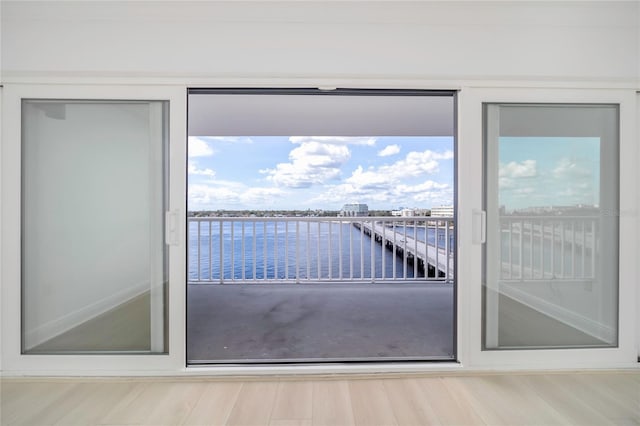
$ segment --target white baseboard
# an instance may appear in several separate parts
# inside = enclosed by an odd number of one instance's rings
[[[25,331],[24,340],[24,349],[28,350],[68,331],[140,295],[149,290],[150,286],[148,282],[143,282],[129,287],[117,293],[108,296],[91,304],[40,325],[33,329]]]
[[[595,338],[610,343],[616,341],[616,331],[613,327],[606,325],[543,299],[514,287],[505,285],[501,285],[500,289],[501,293],[531,308]]]

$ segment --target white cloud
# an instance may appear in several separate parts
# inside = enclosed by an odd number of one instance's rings
[[[391,156],[399,153],[400,151],[400,146],[396,144],[392,144],[394,145],[389,145],[380,151],[379,151],[377,155],[381,157]]]
[[[585,177],[589,177],[592,175],[592,171],[574,162],[567,158],[562,158],[564,159],[559,160],[556,167],[553,171],[554,177],[561,179],[570,178]]]
[[[501,189],[511,189],[518,186],[516,179],[523,178],[532,178],[537,177],[537,161],[529,159],[521,162],[517,162],[513,161],[508,163],[500,163],[499,168],[499,184]]]
[[[215,208],[215,204],[232,203],[238,202],[238,193],[231,188],[199,184],[191,184],[188,189],[188,198],[189,208],[193,210],[197,210],[205,208]]]
[[[357,168],[350,177],[344,181],[349,185],[359,188],[369,190],[385,189],[389,187],[391,181],[390,177],[384,175],[372,169],[364,171],[361,165]]]
[[[393,206],[429,203],[431,205],[452,204],[453,192],[451,185],[428,180],[414,185],[400,184],[389,181],[383,182],[379,179],[377,184],[366,184],[362,185],[354,179],[351,183],[346,183],[329,187],[326,191],[311,201],[318,203],[330,203],[334,205],[338,205],[357,200],[369,203],[382,203]],[[368,172],[362,172],[358,177],[366,177]]]
[[[386,176],[391,180],[399,180],[409,178],[418,177],[425,174],[432,174],[438,172],[439,168],[439,160],[447,160],[453,158],[453,151],[447,151],[440,153],[429,150],[421,151],[415,151],[408,153],[405,158],[390,165],[386,165],[379,167],[378,172]]]
[[[536,193],[536,189],[532,187],[521,187],[523,188],[518,188],[514,190],[514,193],[518,195],[528,196],[532,194]]]
[[[533,177],[537,176],[537,165],[536,160],[525,160],[521,162],[517,162],[513,161],[506,164],[501,163],[499,167],[499,176],[506,178],[518,178]]]
[[[188,137],[188,157],[199,157],[212,156],[214,153],[214,151],[205,140],[197,137]]]
[[[247,190],[240,194],[240,200],[244,203],[261,206],[268,205],[274,205],[276,198],[284,197],[287,193],[279,188],[267,187],[256,187],[254,188],[248,188]]]
[[[215,171],[209,168],[201,169],[199,169],[194,161],[189,161],[188,164],[188,175],[194,175],[207,176],[213,178],[214,178],[216,174]]]
[[[188,189],[189,199],[189,207],[191,210],[212,209],[228,208],[234,206],[240,208],[245,208],[242,206],[261,206],[261,207],[274,205],[278,200],[288,195],[286,192],[278,188],[260,187],[247,187],[243,184],[238,182],[224,181],[214,181],[214,184],[191,184]]]
[[[314,140],[306,140],[289,153],[289,163],[278,163],[274,169],[265,169],[259,171],[267,176],[267,180],[271,181],[277,185],[294,188],[305,188],[315,184],[321,184],[340,176],[340,168],[350,157],[351,153],[347,146],[339,144],[335,144]]]
[[[366,202],[383,202],[389,205],[406,205],[412,202],[421,203],[430,201],[434,204],[451,204],[453,191],[450,185],[429,180],[418,183],[408,184],[408,180],[414,183],[416,178],[438,172],[440,160],[448,160],[453,158],[453,151],[437,152],[427,150],[423,151],[410,152],[404,158],[393,163],[375,168],[366,169],[359,165],[342,184],[335,185],[328,187],[326,191],[315,199],[316,202],[330,203],[334,204],[347,202],[356,199]]]
[[[443,190],[449,188],[449,185],[428,180],[420,184],[414,185],[398,185],[396,188],[397,192],[401,194],[408,194],[423,193],[427,192]]]

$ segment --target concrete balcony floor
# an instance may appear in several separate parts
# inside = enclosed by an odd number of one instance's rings
[[[377,360],[431,359],[435,360],[454,359],[454,285],[437,283],[421,284],[404,284],[362,284],[236,285],[213,285],[193,284],[188,286],[187,327],[187,356],[190,363],[227,362]]]

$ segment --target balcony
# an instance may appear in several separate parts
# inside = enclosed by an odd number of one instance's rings
[[[189,275],[187,333],[189,361],[193,364],[228,362],[383,360],[449,360],[454,358],[454,243],[455,227],[453,218],[326,217],[228,218],[189,218]]]

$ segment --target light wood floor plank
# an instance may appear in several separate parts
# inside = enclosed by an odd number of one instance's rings
[[[640,381],[633,380],[633,375],[616,373],[618,374],[595,374],[589,375],[583,374],[575,376],[579,381],[583,377],[588,377],[589,379],[585,385],[590,386],[595,386],[601,392],[606,393],[607,397],[613,397],[615,401],[614,404],[618,407],[620,411],[628,411],[628,415],[640,417]]]
[[[130,391],[113,406],[99,422],[100,425],[131,424],[138,424],[143,420],[144,412],[136,417],[135,414],[136,414],[135,410],[141,408],[139,404],[135,404],[137,399],[147,387],[155,385],[154,383],[142,382],[136,382]],[[160,383],[155,383],[159,385]]]
[[[520,375],[498,375],[484,378],[495,384],[505,404],[509,404],[526,419],[525,424],[538,425],[563,425],[568,423],[568,419],[556,410],[542,398],[527,386]]]
[[[384,380],[384,386],[396,419],[399,425],[435,425],[440,423],[436,414],[428,399],[424,394],[419,384],[416,380],[408,379],[398,379],[394,380]]]
[[[518,425],[640,425],[640,371],[620,372],[568,373],[556,374],[496,374],[385,378],[336,378],[288,380],[266,378],[258,381],[235,379],[228,380],[131,378],[127,379],[0,379],[0,425],[122,425],[143,424],[311,426],[316,425],[377,425],[388,424],[411,425],[497,425],[501,424]]]
[[[45,384],[41,383],[36,384],[24,382],[17,382],[4,380],[0,380],[0,424],[3,425],[15,420],[26,407],[32,405],[34,400],[38,400],[40,395],[46,393]]]
[[[333,425],[350,426],[355,424],[351,403],[348,380],[325,380],[313,382],[313,407],[312,422],[313,426],[328,426]]]
[[[125,382],[99,382],[97,383],[83,383],[80,387],[80,391],[86,396],[82,400],[74,404],[56,423],[57,425],[68,426],[74,426],[95,425],[99,423],[111,409],[115,405],[126,397],[135,387],[135,383]]]
[[[227,425],[249,426],[253,425],[258,426],[268,425],[277,391],[278,383],[276,381],[244,382],[227,421]]]
[[[488,424],[498,424],[547,425],[557,425],[566,424],[568,419],[555,409],[542,398],[526,386],[522,380],[522,376],[514,375],[496,375],[466,379],[465,385],[472,395],[471,397],[480,403],[474,407]]]
[[[438,420],[438,424],[447,425],[484,425],[484,422],[469,402],[467,395],[463,392],[463,388],[460,381],[448,381],[441,378],[427,378],[423,379],[415,379],[420,386],[425,397],[429,402],[433,408]]]
[[[312,420],[310,419],[293,419],[282,420],[284,419],[276,420],[272,419],[270,423],[269,422],[269,426],[312,426]]]
[[[3,409],[2,425],[21,425],[54,424],[64,413],[57,408],[61,404],[67,405],[76,403],[81,395],[82,386],[78,384],[70,382],[61,383],[59,382],[46,382],[29,388],[27,391],[30,395],[26,398],[19,399],[14,406],[9,408],[6,413]]]
[[[312,394],[313,386],[311,382],[299,381],[281,381],[278,385],[277,393],[271,417],[271,425],[277,424],[281,425],[290,422],[295,422],[305,421],[310,423],[312,419]]]
[[[232,409],[238,397],[242,384],[239,382],[214,382],[207,383],[195,405],[187,417],[182,423],[184,425],[201,425],[220,426],[225,425]]]
[[[352,380],[349,386],[350,391],[352,408],[356,425],[366,426],[375,425],[390,425],[394,426],[398,424],[396,419],[384,386],[382,380]]]
[[[142,382],[138,388],[133,388],[130,394],[128,395],[110,411],[100,423],[109,425],[116,424],[157,425],[178,425],[184,420],[200,397],[205,385],[199,382],[190,383],[186,382],[162,382]]]
[[[608,383],[604,380],[602,375],[572,374],[574,375],[562,375],[560,382],[561,386],[568,391],[576,395],[612,423],[617,424],[628,421],[630,419],[640,419],[640,395],[636,394],[635,402],[630,405],[625,403],[624,399],[627,395],[628,388],[624,388],[624,381],[620,379],[613,379],[614,383]],[[613,392],[612,384],[616,388],[621,392]]]
[[[146,382],[138,389],[132,389],[132,395],[124,398],[125,403],[108,413],[102,424],[108,424],[165,425],[178,425],[185,419],[197,401],[204,388],[204,383],[172,382]]]
[[[546,403],[563,416],[568,419],[568,423],[583,425],[604,425],[609,423],[605,417],[595,410],[586,402],[582,400],[575,394],[566,392],[559,384],[554,375],[533,375],[531,376],[520,376],[520,380],[524,382],[534,393],[544,399]]]
[[[164,389],[157,391],[154,389],[149,389],[149,395],[143,392],[142,397],[145,403],[149,401],[147,405],[147,415],[141,423],[143,425],[171,425],[173,426],[181,424],[189,414],[200,398],[206,388],[206,384],[201,382],[190,383],[186,382],[177,382],[175,383],[167,383]]]

